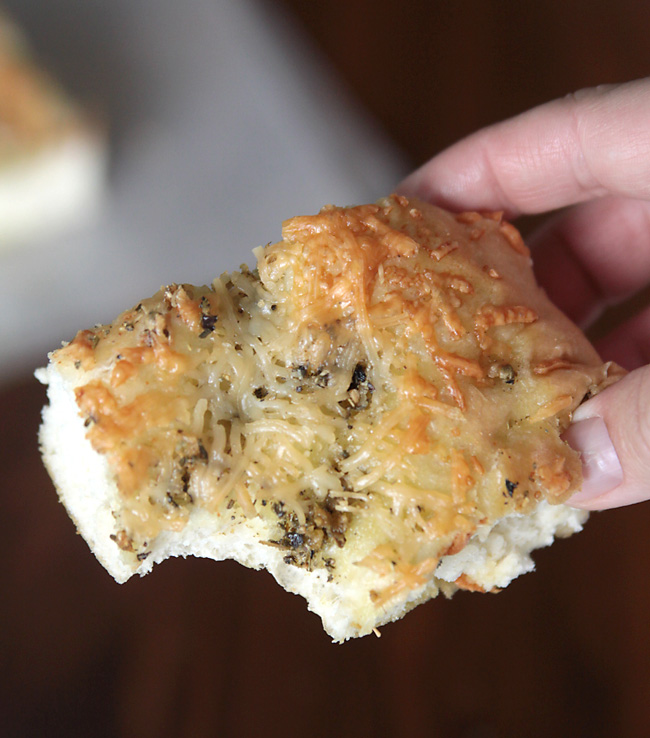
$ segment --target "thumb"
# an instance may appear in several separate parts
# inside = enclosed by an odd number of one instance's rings
[[[564,435],[569,444],[582,454],[584,479],[582,489],[567,501],[569,505],[594,510],[622,506],[650,499],[650,365],[630,373],[621,380],[579,407],[574,414],[573,423]]]

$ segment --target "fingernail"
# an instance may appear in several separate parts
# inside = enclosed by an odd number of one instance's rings
[[[570,498],[569,503],[582,503],[600,496],[618,486],[623,480],[623,471],[605,423],[601,417],[596,416],[573,423],[563,435],[564,439],[576,450],[580,453],[583,465],[583,482],[581,490]]]

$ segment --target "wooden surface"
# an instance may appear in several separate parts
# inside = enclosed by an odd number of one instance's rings
[[[591,0],[523,2],[519,0],[436,0],[394,3],[383,0],[332,0],[318,3],[301,0],[280,0],[288,7],[347,85],[416,164],[422,162],[447,145],[485,125],[509,117],[535,105],[588,86],[625,81],[650,74],[650,52],[647,38],[650,25],[650,4],[636,0]]]
[[[269,576],[228,563],[182,560],[164,563],[152,576],[118,587],[94,560],[60,506],[39,458],[35,436],[45,392],[27,375],[0,389],[0,467],[3,471],[0,528],[0,736],[349,736],[434,736],[476,738],[503,736],[646,736],[650,728],[650,505],[594,515],[584,533],[537,554],[538,569],[498,595],[460,594],[451,601],[432,601],[374,637],[334,647],[300,599],[281,591]],[[415,162],[476,127],[583,85],[627,79],[650,72],[647,31],[650,26],[650,5],[633,1],[557,3],[473,2],[394,4],[356,0],[321,3],[286,0],[352,89]]]

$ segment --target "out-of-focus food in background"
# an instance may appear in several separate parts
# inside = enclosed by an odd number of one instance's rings
[[[175,280],[200,284],[221,271],[234,269],[246,259],[251,247],[278,239],[278,223],[296,212],[313,212],[326,202],[374,201],[409,171],[396,149],[346,93],[324,63],[304,41],[290,19],[274,5],[252,0],[113,0],[109,3],[80,3],[76,0],[4,0],[3,6],[29,37],[38,61],[87,109],[99,110],[110,135],[109,191],[100,213],[91,223],[61,232],[51,228],[24,248],[0,249],[0,382],[34,369],[52,347],[52,340],[71,340],[80,323],[106,322],[125,305]],[[42,303],[35,295],[47,296],[47,321]],[[50,198],[61,187],[48,186]]]
[[[106,164],[106,140],[101,129],[38,62],[25,36],[12,20],[0,12],[0,248],[12,246],[57,233],[89,220],[98,210],[104,188]]]

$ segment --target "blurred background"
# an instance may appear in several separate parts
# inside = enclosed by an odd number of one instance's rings
[[[268,574],[200,560],[168,561],[150,577],[118,587],[100,567],[70,523],[41,464],[35,439],[45,392],[31,376],[46,354],[78,329],[106,320],[169,281],[205,281],[250,259],[251,248],[278,238],[282,219],[323,205],[368,202],[386,193],[413,167],[466,133],[581,87],[630,80],[650,74],[650,5],[636,0],[545,2],[455,0],[394,5],[382,0],[331,0],[325,4],[290,0],[97,0],[6,0],[4,6],[26,29],[41,60],[107,127],[111,150],[106,206],[93,224],[0,253],[0,561],[0,736],[434,736],[477,738],[504,736],[644,736],[650,733],[650,507],[646,505],[594,515],[584,533],[537,554],[538,573],[524,577],[498,596],[459,595],[451,601],[433,601],[371,638],[335,647],[301,601],[279,589]]]

